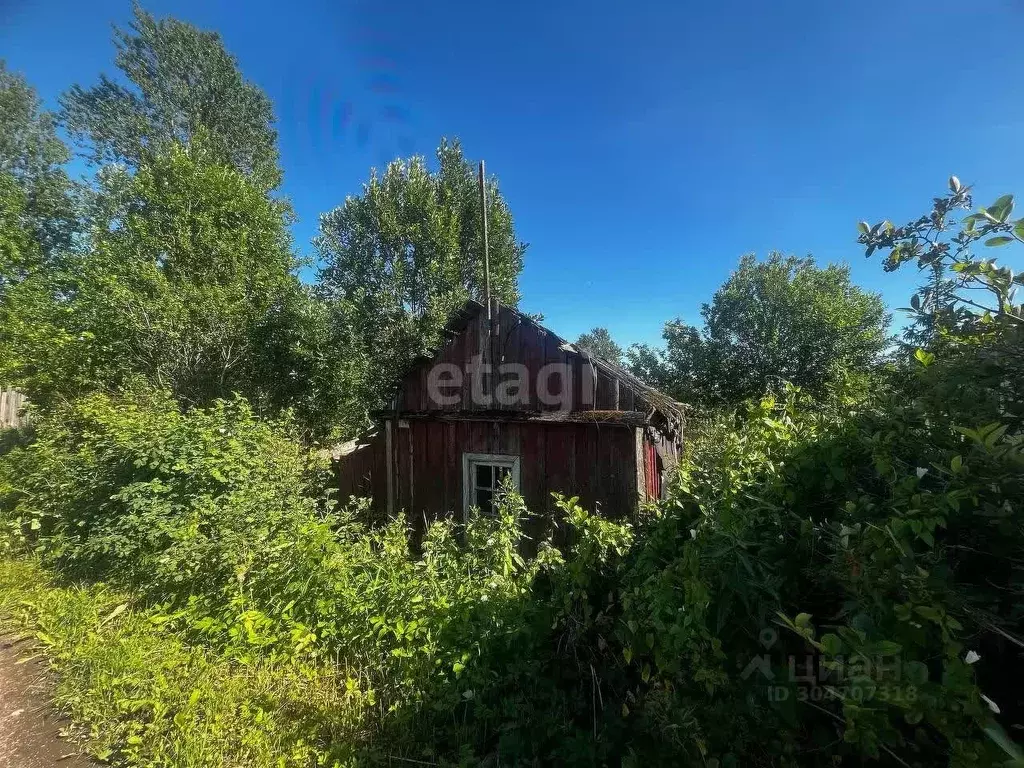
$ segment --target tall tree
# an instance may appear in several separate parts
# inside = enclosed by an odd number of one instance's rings
[[[374,365],[366,386],[368,402],[379,402],[405,363],[439,343],[440,332],[451,313],[470,297],[482,299],[484,280],[483,239],[476,170],[465,157],[459,143],[443,141],[437,151],[437,168],[431,171],[423,157],[394,161],[380,177],[374,171],[360,195],[347,198],[343,205],[322,216],[319,235],[314,239],[324,264],[319,279],[318,293],[329,302],[347,302],[354,331]],[[487,180],[491,292],[495,298],[514,307],[519,299],[517,283],[526,246],[516,239],[511,213],[493,177]]]
[[[14,177],[6,173],[0,173],[0,302],[11,287],[20,282],[29,271],[37,268],[39,263],[38,246],[26,224],[25,209],[25,195]]]
[[[596,327],[580,335],[577,341],[578,346],[607,361],[617,365],[621,363],[623,354],[623,348],[615,342],[606,328],[602,327]]]
[[[62,166],[69,158],[68,149],[56,134],[54,116],[43,109],[37,94],[21,75],[9,71],[4,61],[0,58],[0,172],[14,181],[21,190],[23,196],[18,215],[24,219],[31,234],[46,254],[68,246],[76,226],[74,188]]]
[[[118,162],[137,168],[153,152],[175,142],[187,147],[199,135],[214,161],[232,166],[266,190],[276,188],[281,181],[272,103],[260,88],[244,79],[233,56],[227,52],[218,33],[203,31],[173,18],[157,20],[136,3],[130,31],[115,29],[116,64],[128,82],[118,82],[104,75],[97,86],[86,90],[77,85],[62,97],[63,115],[71,134],[88,145],[92,159],[97,163]]]
[[[365,345],[354,327],[352,306],[344,300],[324,300],[310,286],[302,286],[300,290],[288,293],[281,309],[260,327],[256,343],[261,365],[261,376],[270,386],[265,387],[268,401],[273,408],[291,407],[306,437],[315,441],[330,441],[349,438],[368,425],[367,410],[379,394],[367,390],[374,366]]]
[[[30,218],[26,214],[26,193],[16,178],[8,173],[0,173],[0,384],[28,387],[32,392],[51,391],[58,382],[68,380],[68,369],[61,363],[67,358],[62,352],[74,343],[74,337],[67,333],[61,334],[54,326],[54,318],[68,311],[67,297],[56,290],[59,253],[56,260],[47,259],[42,253],[39,242],[30,228]]]
[[[91,247],[28,273],[1,305],[8,376],[40,404],[97,388],[120,388],[138,378],[174,392],[185,404],[197,404],[236,391],[258,398],[279,379],[264,370],[264,359],[256,339],[265,338],[298,288],[285,208],[232,167],[215,163],[195,141],[188,149],[172,144],[138,168],[136,174],[112,173],[101,177],[115,223],[92,232]]]
[[[737,269],[702,310],[704,326],[701,330],[678,320],[666,324],[663,335],[666,345],[663,352],[639,345],[628,352],[633,370],[669,391],[680,400],[694,403],[731,404],[762,393],[766,387],[786,380],[818,396],[840,389],[849,392],[862,390],[871,371],[888,342],[887,333],[889,318],[880,296],[853,286],[847,266],[817,267],[813,260],[773,254],[760,263],[751,255],[743,256]]]

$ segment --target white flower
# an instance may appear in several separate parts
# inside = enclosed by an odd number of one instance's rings
[[[981,659],[980,655],[976,652],[974,650],[970,650],[967,654],[965,658],[965,664],[971,665],[975,663]]]
[[[691,527],[690,531],[691,536],[694,540],[697,536],[697,530],[692,528]]]
[[[989,698],[986,695],[982,694],[981,697],[989,707],[991,711],[995,714],[1000,714],[1001,712],[998,706]]]
[[[927,468],[919,467],[915,470],[918,478],[919,479],[923,478],[925,474],[927,474],[928,470]]]

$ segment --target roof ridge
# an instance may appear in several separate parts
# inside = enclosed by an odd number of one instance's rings
[[[656,388],[648,384],[621,366],[611,362],[569,341],[516,307],[502,303],[495,299],[491,299],[499,310],[503,307],[561,342],[563,350],[577,355],[588,361],[595,361],[606,368],[608,372],[649,397],[653,396],[651,405],[660,410],[681,420],[685,418],[685,404],[678,402]],[[454,314],[457,316],[469,313],[470,317],[485,309],[485,305],[471,298],[465,301],[460,309]],[[430,351],[431,359],[439,352],[441,348]],[[446,326],[446,330],[453,324],[450,320]]]

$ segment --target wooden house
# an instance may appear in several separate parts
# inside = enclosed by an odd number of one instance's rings
[[[335,458],[341,497],[370,496],[380,513],[405,513],[413,524],[444,515],[462,516],[472,506],[488,512],[496,490],[509,474],[533,513],[550,511],[552,491],[579,497],[584,507],[615,518],[632,515],[643,501],[661,496],[665,475],[679,459],[684,424],[682,407],[619,367],[578,348],[515,309],[493,303],[490,314],[481,303],[470,301],[452,318],[445,330],[445,343],[431,355],[416,361],[403,379],[387,409],[374,414],[378,429],[363,439],[347,444]]]

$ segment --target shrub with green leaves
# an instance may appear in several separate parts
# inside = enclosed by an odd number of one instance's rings
[[[321,465],[293,438],[288,424],[261,421],[243,399],[223,402],[182,413],[168,395],[147,393],[129,398],[96,394],[46,413],[32,425],[36,438],[0,458],[0,489],[8,553],[30,550],[66,579],[107,581],[126,591],[154,628],[248,665],[296,660],[335,664],[371,704],[360,727],[377,738],[354,745],[371,757],[383,757],[378,744],[388,744],[388,753],[436,758],[493,749],[493,733],[506,733],[500,753],[523,757],[553,753],[567,732],[577,732],[570,718],[581,685],[591,686],[591,667],[565,663],[579,654],[590,655],[589,591],[610,588],[611,566],[631,541],[629,528],[588,514],[572,498],[559,501],[574,546],[563,553],[540,541],[538,556],[524,560],[523,522],[528,514],[520,497],[507,488],[495,516],[473,515],[464,526],[445,519],[431,524],[413,556],[407,526],[399,519],[372,531],[361,523],[363,501],[337,510],[318,489],[326,487]]]
[[[936,198],[932,213],[906,225],[861,225],[868,254],[888,248],[887,269],[916,261],[930,278],[910,304],[916,323],[904,339],[908,349],[872,395],[852,404],[839,398],[811,401],[795,392],[698,424],[671,501],[640,536],[623,575],[621,644],[635,674],[625,702],[645,738],[642,763],[688,754],[692,760],[724,765],[833,764],[835,760],[872,758],[899,765],[1023,765],[1022,751],[1013,740],[1024,704],[1020,691],[1024,544],[1024,448],[1020,345],[1024,314],[1014,295],[1022,277],[973,250],[1024,242],[1024,221],[1012,221],[1013,199],[1007,195],[957,224],[952,214],[971,205],[969,190],[953,178],[947,198]]]
[[[1024,398],[1019,351],[1024,315],[1012,292],[1021,279],[971,248],[999,248],[1024,235],[1007,198],[969,217],[957,234],[944,234],[952,211],[970,203],[967,191],[951,179],[951,194],[911,225],[864,227],[868,251],[890,248],[890,267],[918,259],[931,278],[912,304],[917,323],[871,393],[804,391],[786,383],[728,412],[706,412],[688,426],[687,450],[669,494],[628,525],[588,513],[575,498],[556,497],[558,535],[527,543],[523,500],[507,486],[493,515],[432,521],[416,543],[402,518],[369,529],[364,499],[333,505],[322,463],[299,442],[289,421],[266,421],[241,397],[184,412],[168,393],[94,394],[45,408],[0,460],[0,522],[7,561],[0,571],[0,609],[34,631],[64,676],[59,699],[95,728],[95,753],[123,764],[337,765],[346,763],[775,766],[881,765],[1021,768],[1024,758],[1014,739],[1024,706],[1020,649],[1024,644]]]
[[[623,569],[616,640],[629,667],[620,694],[630,733],[645,736],[630,746],[641,765],[687,756],[724,765],[831,765],[835,759],[872,757],[907,765],[1009,765],[1020,754],[994,710],[1020,707],[1020,693],[1000,675],[1016,669],[1012,644],[1020,625],[1018,603],[1021,545],[1016,489],[1024,476],[1020,440],[1001,427],[957,428],[933,421],[918,403],[897,404],[896,395],[850,410],[823,408],[792,391],[700,426],[671,498],[640,533]]]
[[[288,425],[260,421],[245,400],[220,401],[210,408],[182,413],[172,399],[157,392],[133,398],[95,394],[46,412],[34,423],[35,440],[10,452],[0,463],[0,482],[6,526],[15,539],[39,552],[45,561],[66,572],[90,578],[109,578],[176,601],[195,594],[220,594],[237,588],[247,570],[270,568],[302,531],[326,510],[326,501],[315,488],[323,485],[311,456],[290,436]]]

